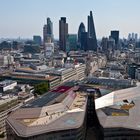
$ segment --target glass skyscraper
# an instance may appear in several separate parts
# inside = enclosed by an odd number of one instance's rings
[[[49,42],[51,42],[49,41],[53,42],[53,24],[50,18],[47,18],[47,24],[44,25],[43,30],[43,41],[44,43]]]
[[[90,50],[97,51],[97,41],[96,34],[95,30],[93,17],[92,12],[93,11],[90,11],[90,15],[88,17],[88,46],[87,50]]]
[[[79,27],[78,32],[78,45],[81,51],[82,50],[85,48],[81,45],[84,45],[82,43],[83,37],[82,39],[82,34],[86,32],[85,26],[83,22],[82,22]]]

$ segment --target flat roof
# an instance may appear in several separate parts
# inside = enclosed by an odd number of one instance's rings
[[[30,71],[34,71],[32,68],[28,67],[22,67],[15,69],[18,70],[25,70]]]
[[[5,80],[0,82],[0,87],[5,87],[14,83],[16,83],[16,81],[10,80]]]
[[[72,88],[73,87],[65,86],[60,86],[51,91],[53,92],[62,93],[66,92]]]
[[[19,72],[15,72],[10,76],[17,78],[27,79],[38,80],[52,80],[59,77],[55,76],[50,76],[49,74],[49,76],[41,74],[29,73],[25,73],[21,72],[23,73]],[[38,77],[41,76],[42,76],[42,77]],[[16,74],[17,74],[17,75],[16,76]],[[46,76],[47,77],[45,77],[45,76]],[[43,76],[44,76],[44,77],[43,77]]]

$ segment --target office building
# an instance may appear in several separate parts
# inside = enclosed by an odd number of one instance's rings
[[[119,42],[119,31],[114,31],[116,30],[112,31],[111,32],[111,39],[112,37],[115,41],[116,49],[118,48]]]
[[[17,82],[16,81],[8,80],[4,80],[6,81],[1,81],[0,84],[0,93],[2,93],[6,91],[14,89],[17,85]]]
[[[127,70],[129,76],[131,79],[135,79],[136,77],[136,69],[140,68],[140,64],[132,63],[133,64],[128,64],[128,69],[127,67],[128,72]]]
[[[127,88],[135,86],[135,82],[134,84],[133,81],[129,79],[118,79],[103,77],[90,77],[92,78],[87,78],[86,80],[86,84],[100,85],[105,86],[109,88],[111,87],[117,89],[123,88],[121,89],[126,88]]]
[[[41,36],[35,36],[37,35],[33,36],[33,42],[38,45],[41,45],[42,43]]]
[[[137,68],[135,74],[135,78],[140,81],[140,68]]]
[[[76,77],[77,75],[77,80],[83,80],[85,78],[85,74],[86,66],[85,64],[78,64],[74,66],[75,69],[77,74]]]
[[[140,111],[139,107],[140,105],[140,96],[139,94],[140,88],[139,84],[137,87],[130,88],[114,91],[102,97],[95,100],[95,106],[97,115],[100,123],[103,128],[104,138],[104,140],[139,140],[140,138],[140,125],[139,127]]]
[[[128,35],[128,39],[129,41],[132,37],[131,38],[131,33],[129,33]]]
[[[86,32],[85,26],[83,22],[82,22],[79,27],[78,32],[78,44],[80,48],[80,50],[84,49],[80,46],[83,46],[81,45],[82,43],[82,33]]]
[[[84,64],[79,64],[65,63],[64,66],[66,68],[59,68],[52,70],[51,70],[47,72],[46,73],[53,76],[58,76],[60,78],[61,82],[62,83],[74,80],[81,80],[85,78],[85,73],[86,65]]]
[[[114,50],[115,48],[115,40],[114,39],[110,37],[108,41],[108,49],[110,50]]]
[[[13,111],[14,111],[22,106],[22,103],[18,104],[16,103],[15,99],[16,100],[18,99],[15,97],[13,98],[10,99],[12,100],[6,99],[10,101],[7,102],[8,105],[8,102],[13,102],[14,103],[15,102],[16,104],[15,105],[11,107],[9,105],[9,108],[5,110],[1,109],[0,112],[0,135],[7,133],[6,132],[6,125],[5,121],[9,114],[10,113]]]
[[[132,33],[132,40],[136,39],[135,38],[135,33]]]
[[[45,49],[45,57],[49,57],[53,55],[54,51],[54,43],[45,43],[45,47],[44,45]]]
[[[133,41],[137,42],[138,40],[138,34],[136,33],[129,33],[128,35],[128,39],[129,41]]]
[[[13,56],[12,56],[8,54],[9,55],[0,55],[0,66],[8,66],[14,63],[14,59]]]
[[[97,50],[97,41],[95,29],[94,22],[93,18],[92,11],[90,11],[90,15],[88,17],[88,50],[98,51]]]
[[[82,32],[81,35],[81,48],[80,46],[81,50],[87,51],[88,49],[88,33],[86,32]]]
[[[52,42],[53,42],[53,37],[54,39],[53,32],[53,24],[50,18],[47,18],[47,24],[44,25],[43,30],[43,42],[44,44],[48,42],[48,40]]]
[[[76,51],[77,49],[77,34],[68,34],[67,38],[66,47],[66,52],[72,51]]]
[[[60,50],[64,51],[65,53],[66,49],[66,44],[68,33],[68,23],[66,23],[66,17],[61,17],[61,19],[59,21],[59,42]]]
[[[7,139],[10,140],[16,140],[14,139],[23,140],[56,140],[85,140],[86,132],[86,120],[87,96],[84,94],[79,94],[81,93],[74,90],[78,89],[67,85],[63,85],[47,93],[43,96],[19,109],[13,113],[8,117],[6,121],[7,135]]]
[[[135,41],[138,41],[138,35],[139,34],[135,33],[135,39],[134,37]]]
[[[19,82],[19,83],[26,84],[26,83],[29,84],[29,83],[32,84],[37,84],[43,82],[47,82],[49,87],[49,89],[51,89],[59,85],[60,83],[60,78],[57,76],[52,76],[45,74],[32,73],[18,72],[14,72],[11,74],[11,78]]]
[[[104,37],[103,36],[101,43],[102,51],[106,53],[108,50],[108,38]]]

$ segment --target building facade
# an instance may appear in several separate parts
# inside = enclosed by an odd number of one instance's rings
[[[64,85],[66,86],[61,86],[50,92],[43,96],[44,100],[40,99],[39,99],[34,102],[30,103],[30,106],[26,106],[21,108],[9,116],[6,122],[7,134],[7,139],[10,140],[64,140],[85,140],[86,134],[86,112],[87,100],[87,96],[83,95],[78,92],[74,91],[74,88]],[[42,105],[40,107],[40,100]]]
[[[48,40],[52,42],[53,42],[53,37],[54,39],[53,32],[53,24],[50,18],[47,18],[47,24],[44,25],[43,30],[43,42],[44,44],[48,42]]]
[[[90,11],[90,15],[88,17],[88,50],[98,51],[97,50],[97,41],[95,29],[93,17],[92,11]]]
[[[68,33],[68,23],[66,23],[66,17],[61,17],[61,19],[59,21],[59,40],[60,50],[64,51],[65,53],[66,49],[66,44]]]
[[[118,49],[119,41],[119,31],[111,31],[111,39],[112,37],[115,41],[116,49]]]
[[[41,36],[39,36],[35,35],[34,37],[33,35],[33,40],[35,44],[40,45],[42,44],[42,41]]]
[[[66,48],[66,52],[72,51],[76,51],[77,49],[77,35],[75,34],[69,34],[67,37]]]
[[[78,44],[80,48],[80,50],[83,50],[82,43],[82,33],[86,32],[85,26],[83,22],[82,22],[79,27],[78,32]]]

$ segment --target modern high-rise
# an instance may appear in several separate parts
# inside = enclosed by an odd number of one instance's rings
[[[50,39],[52,43],[53,41],[53,24],[51,20],[49,19],[51,18],[47,18],[47,24],[44,25],[43,30],[43,43],[46,44],[44,43],[48,42],[48,39],[50,42]]]
[[[119,31],[113,30],[115,31],[111,31],[111,39],[112,37],[115,41],[115,43],[116,47],[119,43]]]
[[[72,51],[76,51],[77,49],[77,34],[69,34],[67,37],[66,50],[66,52]]]
[[[66,51],[66,44],[68,33],[68,23],[66,23],[66,17],[61,17],[61,19],[59,21],[59,38],[60,50],[65,51]]]
[[[42,43],[41,36],[34,35],[33,38],[34,43],[38,45],[41,45]]]
[[[88,33],[86,32],[82,32],[81,35],[81,50],[87,51],[88,49]]]
[[[92,11],[90,11],[90,15],[88,17],[88,50],[98,51],[97,50],[97,41],[95,29],[93,17]]]
[[[109,38],[103,37],[101,43],[102,48],[103,52],[105,52],[106,53],[108,49],[108,39]]]
[[[86,32],[85,26],[83,22],[82,22],[79,27],[78,32],[78,42],[80,49],[83,49],[81,45],[82,39],[82,33]]]

